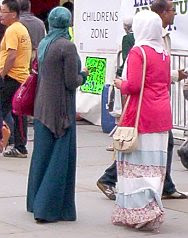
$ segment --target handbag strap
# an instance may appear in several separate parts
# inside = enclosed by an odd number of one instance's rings
[[[144,87],[146,72],[146,55],[144,49],[141,47],[139,47],[142,53],[143,57],[143,64],[142,81],[141,88],[139,98],[137,114],[136,113],[135,128],[139,127],[138,126],[138,125],[140,114],[141,106],[143,95]],[[131,96],[129,95],[127,98],[125,105],[123,109],[123,111],[120,118],[118,125],[121,125],[123,118],[124,115],[127,109],[130,99]]]

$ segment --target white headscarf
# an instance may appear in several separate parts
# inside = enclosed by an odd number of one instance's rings
[[[135,15],[133,19],[133,23],[132,27],[134,34],[135,42],[135,46],[147,45],[148,46],[152,47],[155,51],[159,53],[163,53],[164,52],[162,34],[162,21],[158,14],[155,13],[149,10],[142,10]]]

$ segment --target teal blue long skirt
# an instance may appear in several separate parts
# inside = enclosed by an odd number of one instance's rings
[[[75,195],[75,182],[76,160],[76,128],[75,124],[66,130],[65,135],[60,138],[55,138],[52,132],[38,120],[35,120],[34,125],[34,148],[32,156],[29,174],[27,196],[27,211],[34,213],[34,219],[42,219],[50,222],[57,221],[72,221],[76,220]]]

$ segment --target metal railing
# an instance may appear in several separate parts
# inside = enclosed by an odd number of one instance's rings
[[[183,85],[185,81],[185,80],[180,81],[182,82],[173,83],[171,87],[171,102],[172,106],[173,124],[173,128],[177,130],[180,130],[186,132],[188,131],[188,110],[187,105],[188,107],[188,102],[184,99],[183,92]],[[172,50],[171,55],[171,65],[172,70],[174,70],[183,69],[188,67],[188,51]],[[117,55],[117,69],[122,63],[122,51],[119,51]]]
[[[182,80],[182,81],[172,84],[171,89],[171,102],[172,106],[173,124],[173,128],[179,130],[183,130],[184,132],[188,131],[188,124],[187,126],[188,120],[188,112],[187,107],[188,103],[187,102],[184,98],[183,93],[183,86],[185,82],[185,80]],[[173,50],[171,54],[171,63],[172,69],[183,69],[188,67],[188,51]]]

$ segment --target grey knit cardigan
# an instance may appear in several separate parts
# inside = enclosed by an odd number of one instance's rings
[[[34,118],[41,121],[43,124],[51,130],[57,138],[63,136],[65,132],[65,129],[69,127],[73,120],[75,120],[75,107],[74,99],[75,97],[75,91],[78,86],[82,84],[83,79],[83,75],[80,71],[79,62],[79,57],[75,45],[62,37],[51,44],[43,62],[41,66],[39,63],[39,70],[37,90],[35,101],[34,114]]]

